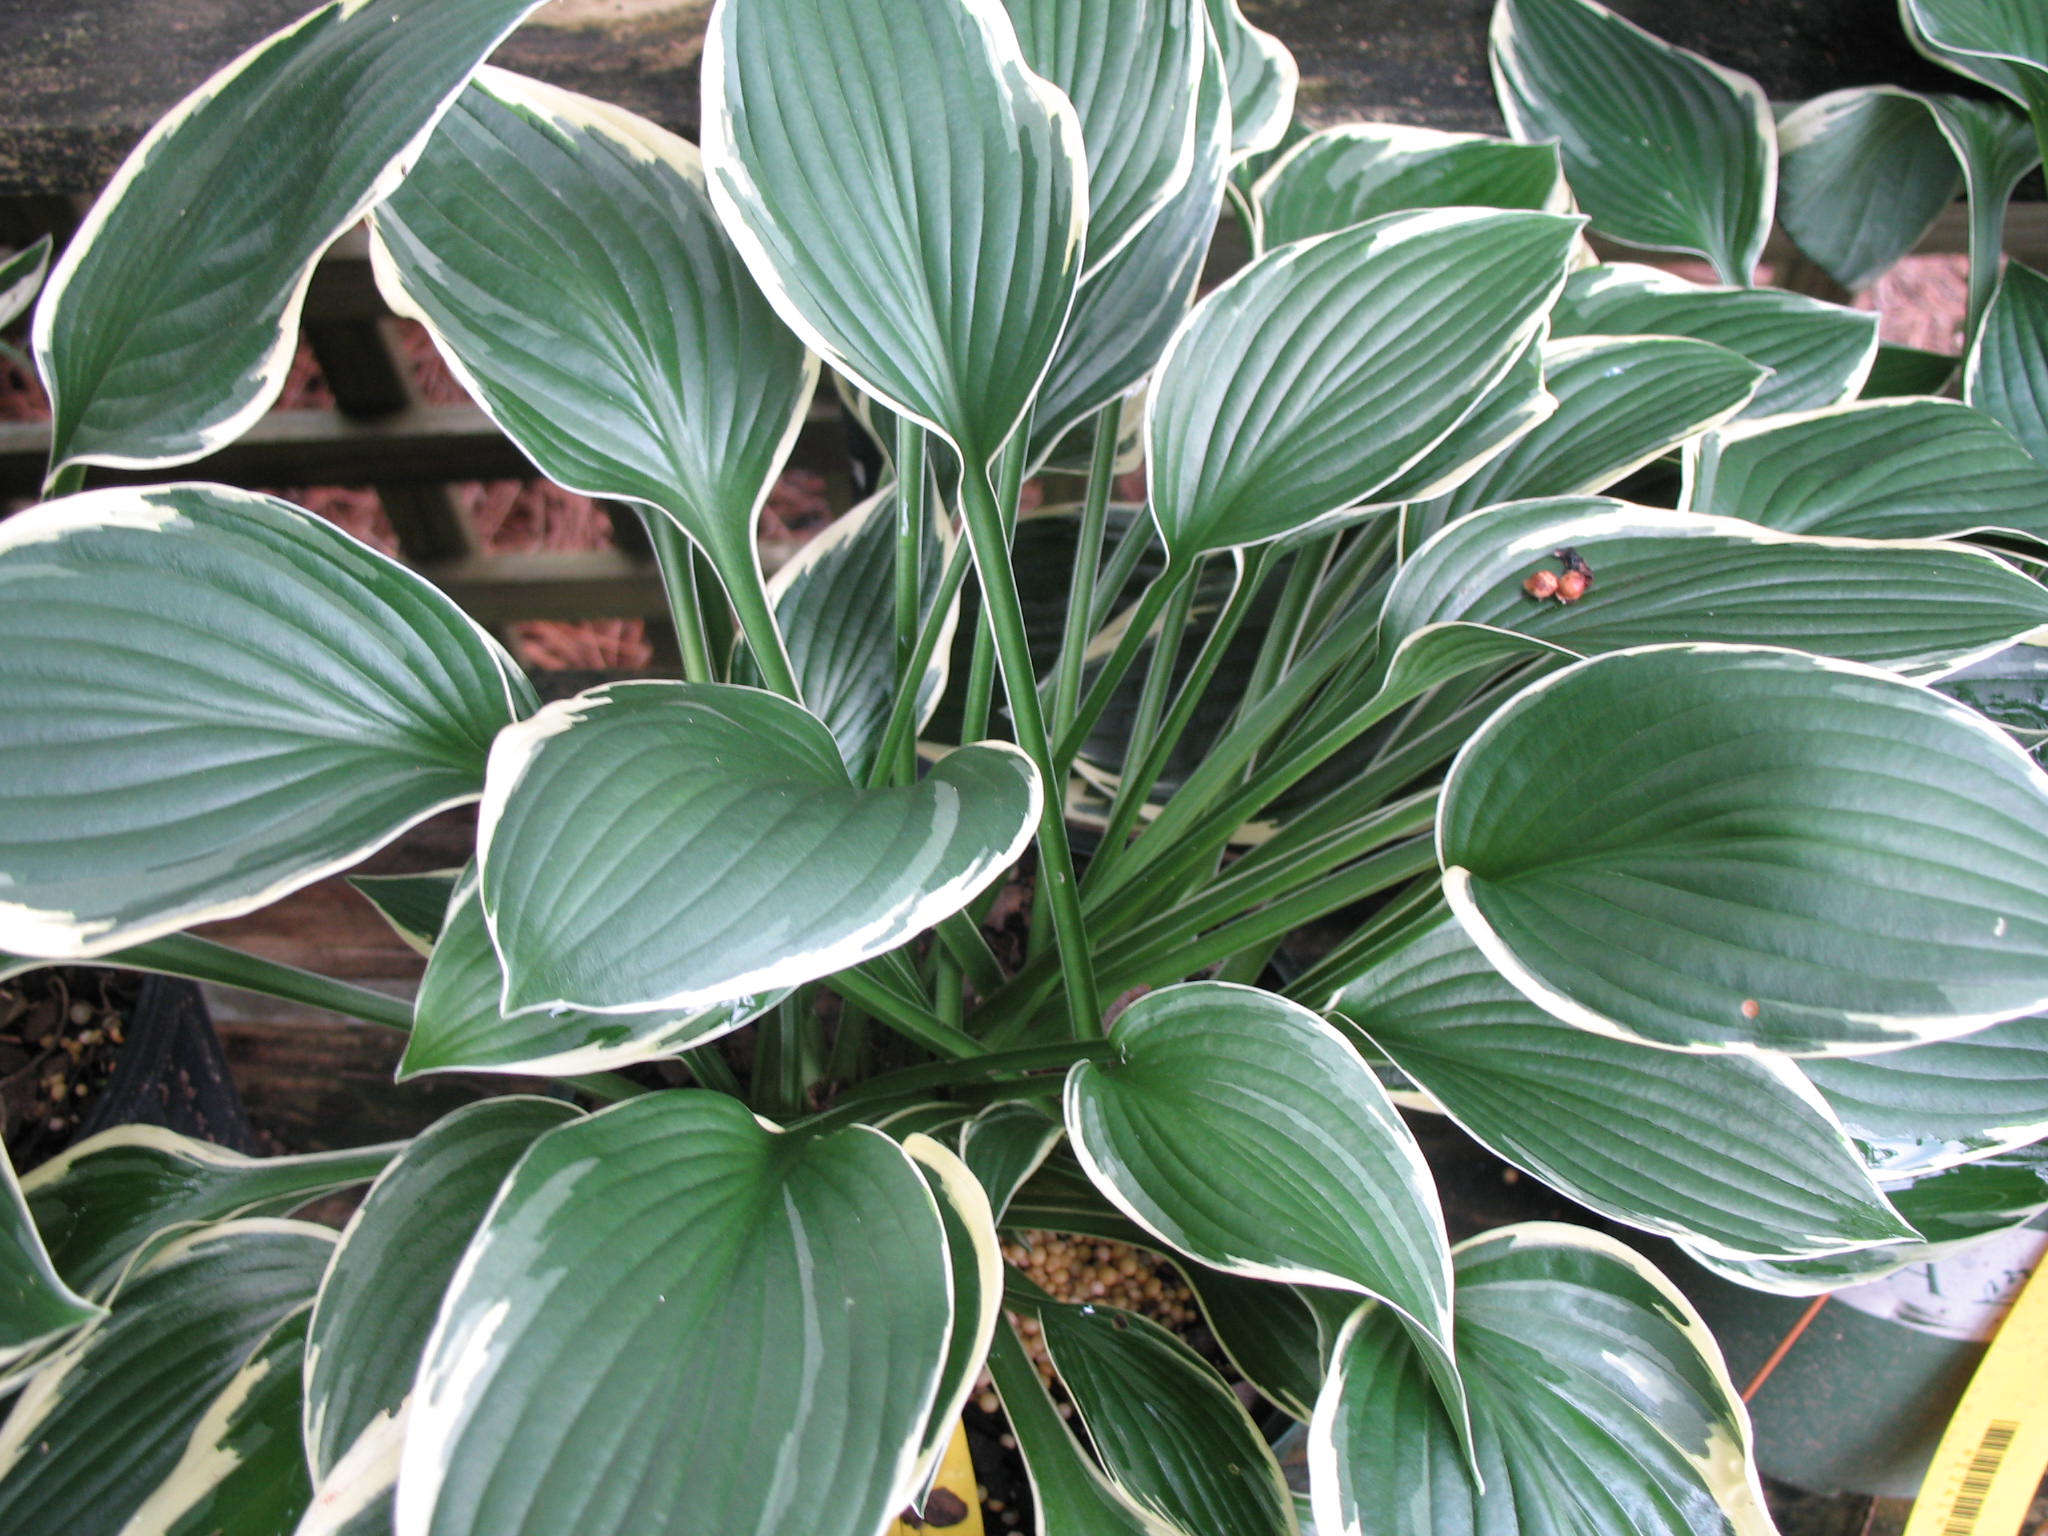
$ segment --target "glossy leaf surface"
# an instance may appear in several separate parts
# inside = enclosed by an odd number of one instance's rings
[[[224,487],[191,485],[84,493],[12,516],[0,532],[0,646],[10,663],[0,682],[0,948],[63,958],[99,955],[203,921],[246,912],[351,864],[434,812],[476,797],[492,735],[530,707],[531,689],[501,648],[428,583],[323,521],[281,501]]]
[[[638,1099],[549,1132],[525,1155],[470,1247],[427,1345],[408,1426],[397,1501],[400,1536],[541,1529],[607,1536],[731,1528],[871,1536],[901,1504],[940,1373],[952,1310],[945,1233],[917,1166],[887,1138],[860,1126],[805,1140],[770,1131],[731,1098],[686,1091]]]
[[[1583,661],[1528,688],[1468,741],[1446,783],[1438,833],[1448,899],[1466,929],[1514,985],[1554,1015],[1593,1030],[1694,1050],[1766,1047],[1818,1055],[1960,1035],[2048,1004],[2048,897],[2048,779],[1997,727],[1946,698],[1859,665],[1760,648],[1673,645]]]
[[[1838,283],[1853,292],[1867,287],[1916,246],[1960,188],[1963,173],[1939,124],[1923,99],[1890,86],[1834,91],[1798,106],[1778,124],[1778,139],[1783,158],[1777,210],[1789,236]]]
[[[1966,365],[1965,395],[1969,403],[2006,426],[2036,460],[2048,465],[2048,278],[2017,262],[2008,263]]]
[[[546,708],[525,728],[504,733],[493,753],[479,837],[482,899],[506,973],[505,1011],[568,1006],[596,1012],[656,1012],[708,1005],[824,976],[899,945],[960,907],[1016,858],[1035,826],[1039,810],[1037,776],[1021,752],[1000,743],[960,748],[910,788],[861,791],[852,785],[831,734],[815,717],[769,694],[717,684],[631,683],[608,686]],[[633,878],[623,883],[614,864],[621,849],[636,862]]]
[[[1403,125],[1362,123],[1325,128],[1294,145],[1261,177],[1255,188],[1262,244],[1268,248],[1297,239],[1326,234],[1381,216],[1426,207],[1470,206],[1564,212],[1570,206],[1556,147]]]
[[[1598,232],[1629,245],[1698,254],[1713,263],[1725,283],[1747,284],[1769,230],[1776,189],[1777,148],[1769,106],[1756,82],[1664,42],[1592,0],[1501,0],[1494,12],[1490,51],[1500,107],[1517,139],[1559,141],[1567,181]]]
[[[395,0],[375,7],[335,0],[226,65],[170,111],[133,151],[73,238],[38,306],[34,334],[38,368],[54,399],[52,470],[71,462],[155,466],[188,462],[241,435],[277,397],[294,352],[299,310],[316,257],[391,187],[471,73],[538,0]]]

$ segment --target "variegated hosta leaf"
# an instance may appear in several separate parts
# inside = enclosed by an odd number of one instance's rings
[[[122,1529],[121,1536],[273,1536],[294,1530],[312,1498],[311,1478],[296,1434],[305,1394],[302,1379],[310,1308],[301,1307],[283,1320],[259,1343],[195,1425],[180,1458]]]
[[[1545,387],[1557,403],[1555,412],[1448,494],[1435,499],[1424,513],[1422,531],[1430,532],[1468,511],[1516,499],[1589,493],[1605,489],[1658,456],[1744,410],[1768,375],[1759,365],[1725,348],[1683,337],[1584,337],[1546,343],[1541,353]]]
[[[1004,0],[1027,65],[1065,93],[1078,113],[1088,168],[1088,228],[1086,266],[1091,274],[1121,249],[1180,191],[1195,161],[1197,86],[1210,40],[1200,0],[1147,0],[1116,6],[1091,6],[1079,0]]]
[[[2048,466],[2048,278],[2016,261],[2008,263],[1966,364],[1965,396],[1970,404],[2005,425],[2037,461]]]
[[[1950,400],[1904,398],[1868,401],[1834,409],[1743,424],[1710,433],[1688,465],[1683,501],[1692,511],[1736,517],[1793,533],[1887,539],[1943,538],[1985,531],[2010,531],[2048,542],[2048,463],[2028,456],[2005,427],[1981,410]]]
[[[1548,390],[1543,365],[1543,344],[1541,339],[1533,340],[1500,381],[1476,402],[1461,421],[1422,458],[1374,495],[1377,502],[1407,503],[1402,510],[1404,534],[1417,507],[1432,507],[1462,488],[1554,414],[1559,404]]]
[[[335,0],[244,54],[197,88],[147,134],[97,201],[51,278],[36,312],[34,338],[39,370],[53,397],[52,471],[73,462],[159,467],[199,458],[245,431],[276,398],[294,353],[299,308],[317,256],[391,187],[471,73],[538,0],[396,0],[373,7]]]
[[[415,1002],[415,1023],[397,1072],[400,1080],[437,1071],[509,1072],[524,1075],[572,1076],[673,1056],[687,1046],[703,1044],[743,1026],[778,1003],[787,993],[780,989],[720,1003],[635,1013],[597,1013],[566,1007],[507,1014],[502,1005],[506,979],[471,874],[452,894],[445,928],[431,956]]]
[[[918,1166],[889,1139],[861,1126],[809,1138],[775,1132],[724,1095],[691,1091],[641,1097],[544,1134],[516,1167],[465,1256],[426,1348],[406,1429],[396,1527],[410,1536],[476,1536],[519,1529],[640,1536],[732,1529],[871,1536],[902,1503],[940,1376],[953,1312],[945,1232]]]
[[[1193,302],[1223,202],[1230,161],[1230,123],[1227,86],[1220,54],[1212,36],[1205,50],[1196,99],[1194,154],[1187,180],[1133,239],[1082,283],[1039,392],[1033,420],[1033,464],[1043,462],[1072,428],[1136,387],[1150,373]]]
[[[60,1273],[82,1293],[101,1301],[112,1293],[129,1263],[156,1239],[177,1230],[242,1217],[281,1216],[324,1195],[375,1179],[405,1145],[391,1143],[346,1150],[257,1159],[153,1125],[119,1126],[81,1141],[33,1171],[23,1182],[23,1192]]]
[[[1736,1257],[1792,1257],[1871,1246],[1916,1236],[1887,1205],[1847,1135],[1794,1065],[1778,1057],[1688,1054],[1599,1036],[1553,1019],[1502,980],[1456,923],[1447,921],[1350,982],[1335,1007],[1484,1146],[1581,1203],[1624,1223]]]
[[[855,789],[828,729],[793,703],[728,684],[646,683],[612,684],[543,709],[528,725],[502,734],[492,756],[479,834],[482,901],[505,972],[504,1011],[569,1007],[604,1013],[646,1013],[704,1006],[822,977],[894,948],[960,908],[1017,858],[1038,822],[1040,788],[1028,758],[1004,743],[958,748],[911,787]]]
[[[898,680],[893,643],[895,537],[898,502],[893,484],[839,518],[811,540],[772,578],[768,591],[804,704],[830,728],[851,775],[865,780],[889,718]],[[944,691],[959,607],[957,593],[942,622],[938,641],[919,684],[917,725],[926,724]],[[928,615],[937,598],[952,539],[949,522],[935,516],[921,538],[920,615]],[[759,674],[749,658],[735,667],[734,682],[754,682]]]
[[[1307,1422],[1323,1379],[1323,1355],[1317,1310],[1306,1298],[1312,1295],[1329,1298],[1347,1315],[1359,1305],[1354,1295],[1247,1278],[1190,1262],[1179,1266],[1214,1337],[1236,1370],[1269,1401],[1300,1422]]]
[[[174,1240],[128,1278],[114,1298],[109,1316],[65,1347],[23,1391],[0,1430],[0,1526],[15,1536],[114,1536],[179,1462],[192,1431],[276,1324],[309,1301],[333,1245],[333,1233],[305,1223],[264,1220],[213,1225]]]
[[[1015,1102],[990,1106],[974,1116],[960,1134],[960,1156],[985,1191],[996,1223],[1000,1223],[1012,1197],[1040,1168],[1065,1133],[1062,1123],[1033,1102]]]
[[[1910,36],[1931,58],[2013,97],[2039,121],[2048,113],[2048,15],[2030,0],[1902,0],[1902,16]]]
[[[1441,1209],[1418,1147],[1371,1072],[1329,1024],[1300,1006],[1249,987],[1199,981],[1141,996],[1115,1021],[1110,1037],[1123,1053],[1115,1062],[1077,1064],[1068,1077],[1064,1112],[1072,1146],[1096,1187],[1140,1226],[1187,1255],[1230,1273],[1332,1287],[1382,1299],[1401,1315],[1431,1359],[1439,1388],[1457,1412],[1460,1388],[1450,1361],[1449,1276]]]
[[[1281,142],[1292,119],[1300,74],[1292,54],[1279,39],[1249,24],[1243,16],[1238,0],[1205,0],[1210,21],[1219,42],[1229,82],[1233,155],[1239,159],[1276,148]]]
[[[1571,205],[1555,143],[1523,144],[1495,137],[1394,124],[1358,123],[1322,129],[1289,148],[1259,180],[1254,190],[1262,248],[1324,234],[1388,214],[1426,207],[1472,206],[1566,212]]]
[[[506,1176],[538,1135],[579,1117],[573,1107],[544,1098],[502,1097],[465,1105],[427,1129],[384,1171],[352,1217],[330,1262],[312,1313],[306,1358],[303,1427],[295,1414],[291,1428],[317,1488],[316,1529],[333,1530],[381,1510],[387,1525],[405,1409],[426,1342],[456,1266]]]
[[[1573,274],[1550,317],[1553,338],[1587,335],[1681,335],[1718,344],[1772,370],[1743,415],[1753,417],[1826,407],[1855,397],[1867,377],[1877,350],[1877,324],[1875,315],[1780,291],[1701,286],[1653,268],[1623,263],[1591,267]]]
[[[1883,1183],[1889,1198],[1923,1235],[1921,1241],[1789,1262],[1733,1261],[1687,1249],[1700,1264],[1738,1284],[1781,1295],[1811,1295],[1882,1278],[1909,1267],[1932,1263],[1983,1240],[2025,1226],[2048,1211],[2048,1147],[2036,1144],[1917,1176]]]
[[[1438,836],[1447,898],[1488,959],[1545,1011],[1592,1030],[1690,1050],[1773,1048],[1800,1054],[1851,1052],[1950,1037],[2048,1007],[2048,778],[1999,728],[1949,699],[1865,666],[1788,651],[1729,646],[1657,646],[1582,661],[1526,689],[1468,741],[1445,784]]]
[[[1370,500],[1446,437],[1522,355],[1559,290],[1576,220],[1522,211],[1434,210],[1392,217],[1270,252],[1203,300],[1169,344],[1147,405],[1148,473],[1153,512],[1172,558],[1261,543]]]
[[[1431,1397],[1416,1352],[1382,1308],[1365,1307],[1345,1332],[1309,1434],[1310,1481],[1318,1531],[1366,1536],[1769,1536],[1774,1531],[1750,1457],[1750,1424],[1717,1347],[1690,1303],[1652,1266],[1612,1239],[1574,1227],[1533,1222],[1486,1233],[1456,1248],[1459,1361],[1471,1384],[1474,1432],[1486,1490],[1479,1493],[1459,1462],[1451,1422]]]
[[[1970,319],[1977,320],[1997,281],[2007,208],[2015,188],[2031,168],[2040,163],[2041,150],[2029,119],[1999,102],[1935,94],[1922,98],[1961,165],[1968,198],[1970,221]]]
[[[1797,107],[1778,124],[1778,142],[1783,158],[1777,210],[1788,235],[1839,284],[1851,290],[1865,289],[1918,243],[1959,190],[1963,174],[1947,138],[1923,98],[1890,86],[1833,91]]]
[[[666,513],[706,549],[727,584],[760,582],[754,549],[755,518],[791,447],[815,383],[816,365],[763,298],[713,214],[696,148],[621,109],[495,69],[485,69],[449,112],[404,183],[374,217],[379,283],[394,308],[421,318],[468,387],[545,474],[573,490],[643,502]]]
[[[939,430],[979,473],[1014,428],[1046,371],[1080,275],[1087,224],[1087,161],[1078,118],[1065,96],[1028,68],[1001,0],[725,0],[711,16],[702,63],[705,165],[721,218],[776,310],[832,365],[892,408]]]
[[[34,303],[47,274],[52,246],[51,236],[45,234],[0,263],[0,328],[10,325]]]
[[[1994,554],[1957,544],[1800,536],[1737,521],[1586,497],[1517,502],[1468,515],[1431,538],[1401,568],[1386,600],[1380,636],[1386,648],[1430,625],[1459,622],[1513,631],[1582,655],[1678,641],[1782,645],[1923,677],[1940,676],[2048,626],[2048,590]],[[1591,590],[1570,605],[1531,597],[1522,585],[1531,572],[1559,568],[1556,550],[1572,548],[1594,573]]]
[[[0,1374],[25,1355],[47,1347],[53,1341],[102,1315],[103,1310],[65,1283],[38,1232],[4,1147],[0,1147]]]
[[[434,812],[477,797],[492,735],[531,707],[531,689],[505,652],[431,585],[321,520],[279,500],[223,487],[190,484],[87,492],[17,514],[0,528],[0,764],[0,948],[59,958],[95,957],[202,921],[246,912],[351,864]]]
[[[2048,1138],[2048,1018],[2035,1016],[2017,1019],[1957,1038],[1869,1056],[1825,1058],[1802,1063],[1807,1075],[1863,1148],[1871,1164],[1887,1177],[1901,1177],[2005,1152]]]
[[[1265,1439],[1222,1377],[1186,1343],[1146,1318],[1117,1308],[1049,1303],[1034,1308],[1054,1368],[1108,1474],[1126,1495],[1188,1536],[1299,1536],[1285,1479]]]
[[[363,896],[401,939],[418,954],[429,957],[441,932],[453,892],[463,872],[459,868],[420,874],[398,875],[361,875],[348,877],[348,883]]]
[[[1776,194],[1777,146],[1769,104],[1756,82],[1664,42],[1592,0],[1498,0],[1491,33],[1491,58],[1500,107],[1515,137],[1529,141],[1558,140],[1567,181],[1598,232],[1634,247],[1696,253],[1713,263],[1724,282],[1747,286],[1768,234]]]

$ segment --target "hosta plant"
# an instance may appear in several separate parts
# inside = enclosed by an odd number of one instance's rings
[[[228,66],[148,136],[41,286],[32,345],[54,407],[48,500],[0,524],[0,942],[10,969],[89,959],[276,993],[410,1032],[401,1070],[553,1078],[560,1091],[472,1103],[406,1144],[251,1160],[147,1130],[108,1132],[6,1186],[0,1204],[0,1528],[14,1532],[875,1536],[926,1494],[983,1365],[1006,1403],[1046,1536],[1766,1532],[1745,1414],[1699,1318],[1623,1234],[1653,1234],[1754,1287],[1807,1292],[1878,1274],[2036,1215],[2048,1102],[2048,795],[2035,637],[2048,622],[2048,278],[1995,260],[2005,201],[2048,118],[2048,39],[2026,5],[1905,0],[1913,38],[2001,99],[1859,91],[1774,116],[1757,88],[1583,0],[1500,0],[1492,59],[1511,138],[1292,122],[1292,62],[1222,0],[719,0],[703,52],[703,143],[482,62],[532,0],[337,1]],[[227,442],[276,396],[313,259],[366,215],[379,283],[546,476],[641,508],[662,558],[686,673],[542,703],[510,656],[425,581],[288,503],[199,481],[87,489],[90,465],[169,470]],[[358,886],[429,959],[410,1002],[256,960],[187,931],[351,867],[429,815],[473,801],[479,830],[466,868]],[[1880,347],[1872,315],[1754,284],[1772,218],[1851,284],[1896,258],[1960,186],[1970,199],[1978,296],[1962,361]],[[1005,1228],[1121,1237],[1169,1256],[1268,1414],[1256,1422],[1210,1362],[1147,1320],[1042,1294],[999,1258]],[[826,369],[888,466],[881,491],[764,583],[755,520]],[[1606,1223],[1502,1228],[1454,1247],[1404,1110],[1439,1113]],[[1055,1412],[1004,1313],[1035,1316],[1085,1441]],[[1260,1425],[1305,1420],[1309,1493],[1291,1494]],[[1711,262],[1718,283],[1592,255],[1604,240]],[[1226,209],[1253,259],[1196,301]],[[290,1219],[317,1194],[369,1183],[341,1233]],[[981,924],[1001,893],[1029,900],[1029,940]],[[0,276],[14,313],[38,287],[39,250]],[[682,1062],[696,1085],[653,1092],[652,1062]],[[1020,483],[1037,474],[1053,503],[1020,519]],[[1142,506],[1111,494],[1141,464]]]

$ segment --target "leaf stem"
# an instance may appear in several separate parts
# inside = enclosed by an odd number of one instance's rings
[[[1062,766],[1069,765],[1080,750],[1115,691],[1134,662],[1156,620],[1180,587],[1192,580],[1196,562],[1175,563],[1170,557],[1166,566],[1133,607],[1114,650],[1095,677],[1057,746],[1057,760]]]
[[[935,650],[947,616],[960,590],[972,559],[964,541],[953,549],[944,569],[933,606],[923,619],[912,658],[910,676],[921,676]],[[870,788],[887,781],[891,765],[915,749],[917,688],[899,686],[874,764],[867,779]]]
[[[1077,540],[1053,697],[1048,713],[1048,730],[1055,736],[1064,734],[1078,704],[1085,652],[1090,635],[1094,592],[1100,571],[1114,471],[1121,404],[1115,401],[1098,412],[1094,421],[1094,443]]]
[[[752,547],[742,553],[709,552],[734,609],[749,650],[769,690],[801,705],[802,695]]]
[[[985,1055],[989,1049],[971,1035],[934,1017],[861,970],[851,969],[833,975],[827,983],[844,997],[856,1003],[872,1017],[938,1055],[955,1061]]]
[[[916,697],[923,668],[916,661],[919,630],[928,480],[926,428],[906,418],[898,418],[896,441],[897,490],[896,499],[894,588],[895,655],[898,691]],[[915,743],[906,735],[888,768],[900,785],[915,781]]]
[[[714,681],[715,675],[696,582],[694,546],[686,533],[666,514],[653,508],[637,508],[655,554],[687,681],[700,683]]]

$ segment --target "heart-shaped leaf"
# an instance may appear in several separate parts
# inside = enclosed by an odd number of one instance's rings
[[[1970,404],[2006,426],[2036,461],[2048,466],[2048,278],[2017,262],[2010,262],[2005,269],[1966,364],[1965,396]]]
[[[1773,1530],[1751,1455],[1749,1422],[1717,1348],[1697,1313],[1670,1282],[1630,1250],[1590,1230],[1533,1222],[1485,1233],[1456,1249],[1459,1364],[1471,1383],[1473,1426],[1486,1491],[1478,1492],[1460,1464],[1449,1416],[1432,1399],[1416,1351],[1382,1308],[1364,1307],[1343,1335],[1309,1435],[1310,1480],[1317,1529],[1368,1536],[1474,1536],[1509,1531],[1532,1536],[1759,1536]]]
[[[190,484],[72,496],[13,516],[0,529],[0,786],[0,947],[55,958],[98,956],[202,921],[244,913],[357,861],[427,815],[477,797],[492,735],[531,706],[531,689],[503,650],[427,582],[310,514],[271,498],[215,486]]]
[[[1205,299],[1182,326],[1162,359],[1147,406],[1148,478],[1154,515],[1172,559],[1261,543],[1367,501],[1446,437],[1525,352],[1558,292],[1577,221],[1546,213],[1434,210],[1397,216],[1267,253]]]
[[[514,1170],[465,1255],[426,1348],[404,1442],[397,1529],[428,1536],[533,1528],[611,1536],[735,1529],[871,1536],[901,1504],[940,1376],[953,1311],[945,1234],[918,1166],[888,1138],[861,1126],[809,1138],[779,1134],[724,1095],[691,1091],[642,1097],[544,1134]]]
[[[331,1231],[303,1223],[265,1220],[213,1225],[174,1240],[128,1278],[107,1317],[65,1347],[22,1393],[0,1431],[0,1525],[19,1536],[115,1536],[181,1459],[189,1435],[276,1324],[309,1301],[334,1242]]]
[[[1494,137],[1394,124],[1358,123],[1322,129],[1292,146],[1260,178],[1253,189],[1262,246],[1268,248],[1297,239],[1326,234],[1388,214],[1422,208],[1465,206],[1567,212],[1571,205],[1555,143],[1525,144]]]
[[[1598,232],[1629,245],[1698,254],[1713,263],[1724,282],[1747,287],[1768,235],[1776,192],[1777,143],[1768,102],[1755,81],[1664,42],[1592,0],[1498,0],[1491,30],[1491,59],[1500,108],[1516,138],[1531,141],[1558,140],[1567,180]]]
[[[1238,0],[1206,0],[1207,12],[1222,53],[1228,78],[1233,154],[1239,159],[1271,150],[1280,144],[1292,119],[1299,82],[1299,69],[1290,51],[1275,37],[1251,25],[1244,17]]]
[[[2039,121],[2048,113],[2048,16],[2029,0],[1903,0],[1901,9],[1909,35],[1934,59],[2013,97]]]
[[[1583,655],[1679,640],[1784,645],[1918,676],[1941,676],[2048,625],[2048,590],[1996,556],[1958,544],[1793,536],[1738,521],[1634,506],[1597,497],[1515,502],[1461,518],[1424,544],[1400,570],[1386,600],[1381,630],[1383,648],[1436,623],[1467,622],[1513,631]],[[1569,605],[1536,598],[1523,585],[1535,571],[1556,571],[1558,550],[1569,548],[1593,575],[1589,592]]]
[[[103,1314],[103,1310],[68,1286],[53,1263],[34,1222],[4,1147],[0,1147],[0,1371]]]
[[[455,889],[443,933],[430,959],[415,1004],[415,1023],[398,1070],[400,1080],[437,1071],[509,1072],[524,1075],[573,1076],[671,1056],[743,1026],[779,1002],[785,993],[777,990],[710,1005],[630,1013],[597,1013],[566,1007],[507,1014],[502,1006],[506,978],[479,900],[477,879],[471,874]]]
[[[1737,1257],[1791,1257],[1873,1246],[1915,1236],[1885,1202],[1843,1129],[1795,1067],[1781,1058],[1686,1054],[1598,1036],[1551,1018],[1501,979],[1456,923],[1447,921],[1352,980],[1335,1006],[1481,1144],[1583,1204],[1622,1222]]]
[[[1878,342],[1875,315],[1784,292],[1698,285],[1657,269],[1626,263],[1591,267],[1573,274],[1551,315],[1552,337],[1657,334],[1687,336],[1721,345],[1772,371],[1742,415],[1756,417],[1830,406],[1854,397],[1870,371]]]
[[[1795,533],[1890,539],[1943,538],[1997,529],[2048,542],[2048,462],[2029,457],[2005,427],[1981,410],[1950,400],[1908,398],[1867,401],[1829,410],[1744,424],[1710,433],[1688,465],[1683,503],[1693,511],[1727,515]]]
[[[1449,1278],[1441,1210],[1418,1147],[1370,1071],[1330,1025],[1304,1008],[1253,988],[1205,981],[1166,988],[1138,999],[1116,1020],[1109,1037],[1122,1053],[1115,1062],[1077,1064],[1068,1077],[1064,1114],[1075,1151],[1096,1187],[1140,1226],[1181,1252],[1230,1273],[1333,1287],[1384,1300],[1405,1319],[1436,1364],[1438,1386],[1455,1406],[1460,1388],[1449,1360]]]
[[[815,383],[818,366],[762,297],[712,210],[696,148],[652,124],[613,107],[495,69],[485,69],[449,112],[405,182],[374,217],[379,282],[394,308],[422,320],[469,389],[546,475],[571,489],[658,507],[707,551],[729,589],[760,590],[754,535],[758,513],[792,446]]]
[[[600,1013],[647,1013],[710,1005],[822,977],[894,948],[965,904],[1020,854],[1040,815],[1038,779],[1024,755],[1000,742],[960,748],[909,788],[856,790],[827,728],[795,704],[751,690],[716,684],[628,683],[612,685],[548,707],[524,727],[505,732],[493,752],[479,834],[482,901],[505,972],[504,1012],[569,1007]],[[624,878],[615,863],[623,849],[634,867]]]
[[[299,308],[318,255],[392,187],[475,67],[539,0],[394,0],[375,7],[335,0],[229,63],[173,108],[137,145],[71,241],[37,308],[33,338],[40,372],[53,398],[51,471],[82,463],[158,466],[189,462],[234,439],[260,417],[281,390],[296,345]]]
[[[1922,98],[1891,86],[1834,91],[1800,105],[1777,124],[1782,162],[1777,211],[1788,235],[1840,285],[1855,292],[1868,286],[1916,246],[1961,187],[1961,169],[1945,134]]]
[[[1078,118],[1065,96],[1029,69],[1001,0],[728,0],[711,14],[702,67],[705,166],[722,221],[773,305],[810,345],[869,394],[946,436],[978,473],[1016,427],[1046,370],[1079,280],[1087,228],[1088,164]]]
[[[1129,1498],[1191,1536],[1227,1531],[1234,1536],[1298,1536],[1284,1476],[1267,1443],[1223,1378],[1187,1344],[1145,1317],[1109,1307],[1063,1305],[1047,1302],[1034,1308],[1051,1361],[1110,1477]]]
[[[1447,896],[1464,927],[1515,987],[1557,1017],[1602,1032],[1688,1049],[1771,1048],[1818,1055],[1954,1036],[2048,1007],[2048,776],[1996,727],[1953,701],[1869,667],[1787,651],[1728,646],[1659,646],[1582,661],[1526,689],[1467,742],[1446,781],[1438,829]]]
[[[1869,1056],[1823,1058],[1802,1063],[1807,1074],[1879,1171],[1889,1177],[1914,1175],[2008,1151],[2048,1138],[2048,1017],[2015,1019],[1962,1037]]]

